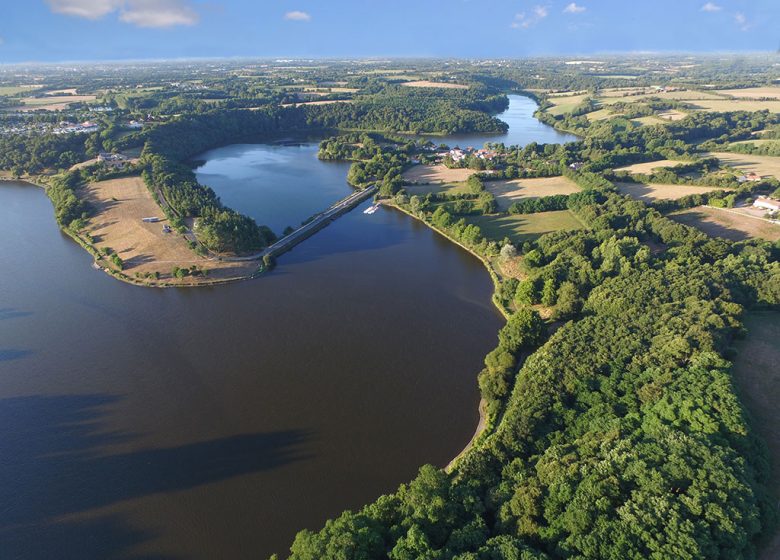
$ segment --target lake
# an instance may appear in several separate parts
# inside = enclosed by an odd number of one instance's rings
[[[92,257],[57,229],[51,207],[42,190],[27,184],[0,182],[0,260],[5,279],[0,285],[0,537],[3,558],[64,559],[144,558],[149,559],[263,558],[286,550],[298,529],[315,529],[346,508],[357,508],[413,477],[422,463],[444,466],[468,442],[477,423],[477,375],[503,321],[490,302],[492,282],[479,261],[406,215],[383,208],[371,216],[355,209],[278,260],[278,268],[256,280],[212,288],[152,289],[124,284],[91,267]],[[317,162],[314,143],[295,145],[231,146],[210,152],[201,171],[226,203],[275,228],[300,221],[347,192],[345,165]]]

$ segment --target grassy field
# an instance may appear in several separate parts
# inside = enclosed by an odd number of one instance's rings
[[[578,95],[552,96],[547,99],[554,105],[547,109],[547,112],[553,115],[559,115],[571,112],[576,107],[585,99],[590,96],[588,94],[582,94]]]
[[[493,181],[485,183],[487,190],[493,193],[501,210],[506,211],[513,202],[526,198],[537,198],[547,196],[572,194],[580,190],[574,182],[565,177],[555,177]]]
[[[678,110],[671,109],[657,113],[657,117],[665,121],[677,121],[686,118],[688,114]]]
[[[469,188],[464,180],[463,182],[455,182],[448,184],[433,184],[411,185],[403,186],[409,196],[418,195],[424,195],[430,193],[460,194],[469,192]]]
[[[767,110],[773,113],[780,113],[780,101],[741,100],[727,99],[707,99],[703,100],[696,100],[691,102],[695,107],[704,110],[717,112],[740,111],[754,111]]]
[[[773,176],[780,179],[780,157],[770,156],[751,155],[723,152],[713,152],[710,155],[718,158],[723,163],[730,166],[745,172],[754,172],[762,176]]]
[[[89,221],[86,229],[94,241],[94,246],[100,249],[109,248],[116,252],[124,262],[124,273],[130,276],[158,272],[164,278],[168,277],[174,267],[187,268],[194,265],[209,270],[209,279],[237,277],[250,274],[256,263],[234,263],[213,261],[200,256],[193,252],[184,238],[178,233],[163,233],[162,227],[168,221],[139,176],[90,183],[85,189],[85,197],[95,209],[94,215]],[[161,217],[161,222],[153,223],[142,222],[142,217]],[[196,278],[181,279],[180,283],[198,283]]]
[[[324,105],[338,103],[352,103],[352,100],[321,100],[319,101],[310,101],[294,103],[281,104],[282,107],[286,107],[295,106],[295,107],[307,105]],[[255,109],[259,109],[263,107],[258,108],[252,108]]]
[[[701,206],[669,214],[669,217],[681,223],[698,228],[709,235],[738,241],[750,238],[760,238],[772,241],[780,240],[780,226],[759,218],[750,216],[732,209],[713,208]]]
[[[648,173],[654,169],[666,167],[673,167],[684,162],[666,159],[664,160],[655,160],[657,161],[639,163],[621,167],[614,169],[617,171],[626,171],[630,173]]]
[[[478,216],[466,218],[469,222],[478,225],[486,237],[500,241],[506,237],[510,238],[515,244],[535,239],[546,233],[563,230],[574,230],[583,228],[582,223],[568,210],[528,214],[521,214],[505,216]]]
[[[661,124],[667,124],[671,121],[661,119],[656,116],[644,116],[646,117],[641,117],[633,119],[632,118],[632,122],[643,125],[648,126],[656,125]]]
[[[96,100],[96,95],[54,95],[56,96],[36,97],[29,97],[19,100],[22,104],[19,110],[24,111],[41,110],[54,111],[66,109],[70,104],[78,102],[87,102]]]
[[[430,166],[426,165],[416,165],[403,173],[402,176],[405,181],[423,184],[442,184],[465,181],[469,177],[477,171],[464,168],[448,168],[442,164]]]
[[[757,146],[769,144],[780,144],[780,139],[760,138],[753,139],[734,142],[729,143],[732,145],[743,144],[752,144]]]
[[[722,95],[731,96],[737,98],[749,98],[753,99],[760,98],[773,98],[780,99],[780,87],[776,86],[769,86],[765,87],[759,87],[739,89],[722,90],[718,90],[717,93]]]
[[[449,83],[443,82],[436,82],[425,80],[419,80],[415,81],[405,82],[399,85],[410,87],[434,88],[453,89],[468,89],[469,86],[460,84]]]
[[[21,86],[0,86],[0,96],[15,96],[20,94],[27,93],[39,88],[41,86],[36,86],[32,85],[28,86],[23,85]]]
[[[588,120],[592,122],[595,122],[615,117],[620,115],[613,114],[609,109],[605,108],[588,113],[585,115]]]
[[[739,391],[741,399],[750,414],[752,427],[767,444],[772,465],[772,469],[769,486],[774,490],[776,499],[780,493],[780,405],[780,346],[777,342],[780,338],[780,313],[768,311],[749,313],[744,319],[744,325],[748,333],[746,338],[738,342],[737,347],[738,353],[732,368],[734,381]],[[780,557],[780,533],[775,533],[774,537],[761,548],[759,555],[759,560],[773,560]]]
[[[658,200],[675,200],[691,194],[701,194],[717,190],[713,187],[686,185],[663,184],[621,183],[616,183],[618,190],[621,194],[628,195],[635,199],[647,202],[652,202]]]

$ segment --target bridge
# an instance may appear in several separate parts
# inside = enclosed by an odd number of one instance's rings
[[[325,227],[340,216],[374,195],[378,189],[378,185],[372,185],[362,190],[355,191],[348,196],[335,203],[327,209],[317,214],[313,218],[290,233],[258,253],[251,255],[239,257],[221,257],[225,261],[248,261],[262,259],[267,256],[275,258],[284,253]]]

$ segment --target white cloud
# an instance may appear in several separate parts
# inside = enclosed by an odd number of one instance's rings
[[[509,27],[526,29],[535,25],[548,16],[548,9],[542,6],[538,5],[532,9],[531,13],[521,12],[516,14],[514,20]]]
[[[701,7],[701,11],[713,13],[711,12],[717,12],[722,10],[722,7],[712,2],[707,2]]]
[[[584,12],[586,8],[575,3],[577,2],[573,2],[569,4],[563,9],[564,13],[577,14]]]
[[[734,19],[737,25],[741,31],[748,31],[752,26],[752,25],[744,14],[740,12],[734,13]]]
[[[190,7],[179,0],[127,0],[125,7],[121,10],[119,18],[123,22],[143,27],[163,28],[181,25],[193,25],[198,22],[198,14]]]
[[[297,21],[311,21],[311,16],[307,12],[299,11],[292,11],[285,13],[284,20]]]
[[[72,16],[80,17],[93,20],[101,18],[121,7],[124,2],[123,0],[47,0],[50,7],[53,12]]]
[[[51,10],[55,13],[95,20],[102,18],[111,13],[118,12],[120,20],[126,23],[144,27],[164,28],[180,25],[193,25],[199,20],[198,13],[184,0],[47,0]]]

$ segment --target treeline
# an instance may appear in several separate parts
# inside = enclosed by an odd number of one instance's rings
[[[742,144],[730,144],[727,149],[731,152],[754,155],[775,156],[780,156],[780,141],[758,144],[750,142]]]
[[[358,97],[349,103],[337,103],[322,105],[308,105],[302,106],[309,120],[324,128],[357,129],[396,132],[450,134],[458,132],[506,132],[507,124],[490,115],[506,108],[508,101],[505,95],[493,93],[486,87],[476,85],[468,89],[418,88],[388,85],[375,93]]]
[[[36,174],[48,169],[68,168],[74,164],[86,159],[86,135],[68,134],[12,134],[10,135],[0,135],[0,169],[8,169],[17,177],[26,174]]]

